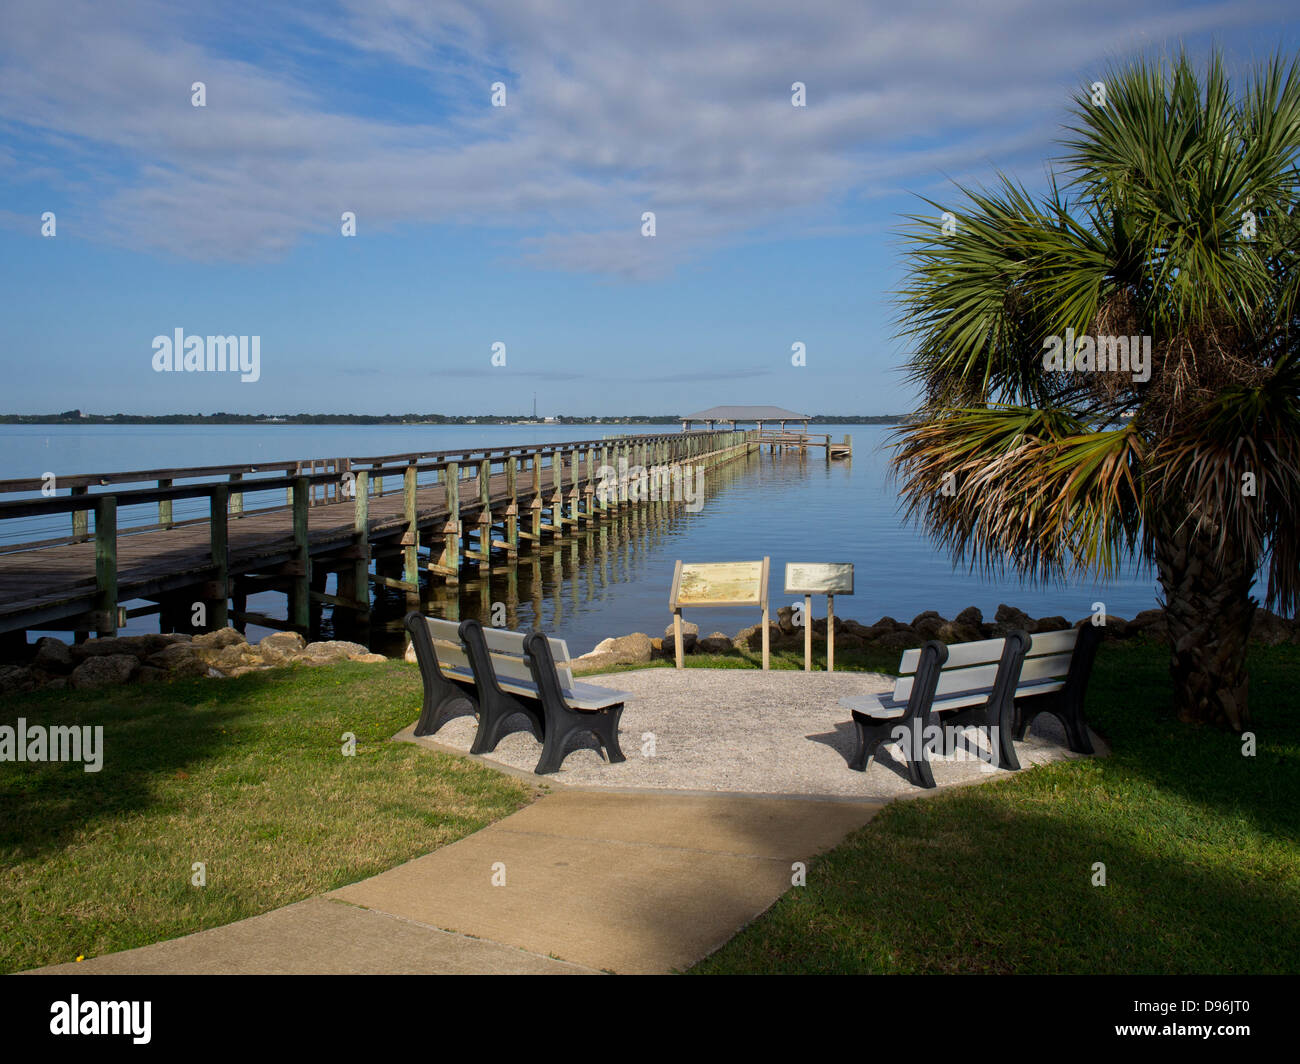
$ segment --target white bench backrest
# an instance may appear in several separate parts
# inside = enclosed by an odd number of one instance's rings
[[[1000,638],[949,646],[949,656],[942,668],[935,694],[936,698],[991,687],[997,672],[997,666],[1004,648],[1005,640]],[[900,664],[900,675],[893,694],[896,701],[908,701],[913,687],[914,675],[920,660],[920,647],[904,651]]]
[[[524,641],[526,633],[488,627],[484,626],[482,630],[494,671],[499,681],[533,685],[531,672],[525,660]],[[435,618],[425,618],[441,664],[470,672],[471,666],[461,643],[457,623]],[[572,690],[573,684],[569,651],[564,640],[548,638],[561,688],[564,692]]]
[[[435,645],[435,649],[439,663],[444,667],[463,672],[472,672],[470,663],[460,640],[457,623],[436,618],[426,617],[425,621],[431,638]]]
[[[999,638],[953,645],[949,647],[949,654],[940,674],[935,697],[939,698],[969,691],[991,688],[994,683],[1005,640]],[[1067,674],[1079,630],[1073,629],[1041,633],[1031,637],[1031,644],[1021,669],[1020,683],[1033,682],[1063,677]],[[900,675],[893,694],[895,701],[905,701],[910,697],[914,676],[920,660],[920,647],[904,651],[900,663]]]
[[[1040,633],[1031,636],[1031,644],[1022,667],[1020,681],[1024,683],[1057,679],[1063,679],[1067,676],[1079,633],[1077,627],[1063,630]]]

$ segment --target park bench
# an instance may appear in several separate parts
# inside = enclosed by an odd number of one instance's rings
[[[1013,630],[1006,637],[949,646],[933,640],[903,653],[894,692],[840,699],[840,704],[851,710],[856,730],[857,746],[849,767],[863,772],[881,743],[902,739],[906,752],[908,777],[914,785],[930,788],[936,786],[928,759],[938,714],[944,714],[944,724],[954,727],[974,724],[989,729],[993,746],[988,755],[994,762],[1016,770],[1020,767],[1011,738],[1016,725],[1014,695],[1031,638],[1022,630]]]
[[[1064,726],[1070,751],[1086,754],[1095,753],[1084,714],[1083,703],[1101,635],[1101,628],[1085,624],[1078,628],[1035,634],[1027,654],[1015,694],[1016,719],[1015,739],[1023,739],[1034,717],[1045,712],[1056,716]]]
[[[480,687],[458,623],[425,616],[416,611],[406,614],[405,625],[411,636],[424,688],[423,707],[414,731],[417,736],[433,735],[450,719],[471,712],[478,718],[478,726],[471,749],[474,754],[490,753],[508,731],[505,727],[507,719],[518,713],[527,719],[535,737],[541,742],[543,735],[543,715],[530,679],[526,690],[510,694],[495,682],[486,688],[486,697]]]
[[[558,770],[564,758],[566,741],[577,732],[594,734],[611,763],[624,762],[616,731],[627,694],[574,680],[567,643],[536,632],[528,634],[484,627],[476,619],[455,623],[422,616],[414,611],[406,616],[425,686],[425,704],[415,734],[433,734],[447,720],[465,711],[455,709],[455,697],[466,698],[461,685],[473,686],[479,722],[471,753],[490,753],[510,730],[505,726],[509,718],[520,712],[527,718],[534,736],[544,744],[536,770],[540,775]]]

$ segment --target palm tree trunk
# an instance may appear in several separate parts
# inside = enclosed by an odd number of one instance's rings
[[[1175,708],[1180,721],[1225,725],[1240,733],[1249,726],[1248,695],[1249,679],[1246,667],[1247,645],[1257,603],[1249,594],[1256,566],[1235,544],[1228,544],[1225,558],[1215,559],[1215,546],[1207,534],[1192,532],[1191,521],[1179,528],[1176,521],[1166,525],[1172,531],[1156,539],[1154,554],[1160,581],[1164,591]]]

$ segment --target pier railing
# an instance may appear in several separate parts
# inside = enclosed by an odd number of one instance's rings
[[[77,621],[103,634],[114,632],[126,617],[157,611],[157,606],[122,612],[118,606],[118,539],[193,525],[209,525],[203,564],[209,627],[226,626],[230,571],[230,522],[278,511],[292,511],[285,546],[291,542],[289,626],[304,629],[311,598],[367,612],[366,590],[371,582],[417,592],[420,568],[453,579],[463,559],[485,560],[493,546],[517,550],[520,542],[560,532],[609,508],[609,499],[594,499],[602,465],[621,471],[614,508],[630,498],[626,468],[689,465],[694,456],[710,456],[754,442],[755,432],[696,432],[623,436],[522,446],[413,452],[386,455],[62,475],[0,481],[0,495],[28,497],[0,499],[0,523],[63,514],[71,519],[70,535],[0,544],[0,555],[31,554],[33,588],[39,593],[41,548],[94,543],[94,606]],[[313,505],[353,501],[354,590],[349,600],[309,590],[305,581],[311,567],[309,512]],[[401,513],[388,517],[406,529],[401,539],[402,580],[369,574],[370,506],[375,499],[402,494]],[[419,566],[418,490],[440,484],[448,515],[445,549],[438,560]],[[66,608],[37,601],[21,609],[24,629],[69,616]],[[487,516],[476,550],[471,549],[458,519],[462,508]],[[492,511],[505,501],[505,541],[498,543],[490,536]],[[522,521],[515,497],[531,498],[531,521]],[[276,493],[276,501],[253,508],[246,497]],[[18,613],[0,619],[0,632],[18,628]],[[175,503],[195,502],[188,517],[176,514]],[[118,486],[150,482],[152,486],[133,488]],[[550,506],[549,521],[541,521],[545,506]],[[494,496],[494,476],[503,494]]]
[[[436,483],[450,466],[457,466],[460,479],[473,479],[486,461],[495,473],[505,472],[514,457],[518,473],[531,472],[534,465],[549,470],[555,460],[566,462],[592,448],[649,448],[656,442],[655,454],[665,459],[664,444],[690,437],[698,444],[725,433],[700,432],[632,435],[521,446],[397,452],[389,455],[245,463],[82,474],[55,474],[52,486],[48,476],[0,480],[0,521],[67,513],[71,518],[71,534],[24,541],[9,541],[0,525],[0,553],[86,541],[92,534],[89,515],[97,510],[99,496],[113,494],[119,507],[157,503],[156,522],[138,517],[118,529],[123,533],[164,529],[208,521],[208,513],[177,519],[174,502],[209,499],[219,486],[227,488],[229,515],[291,509],[293,484],[302,476],[309,483],[307,506],[354,497],[357,472],[367,470],[371,498],[407,490],[407,470],[415,468],[418,488]],[[285,490],[285,502],[247,510],[244,496],[274,490]],[[123,484],[152,483],[154,487],[102,492],[93,490]],[[176,484],[184,479],[203,483]]]

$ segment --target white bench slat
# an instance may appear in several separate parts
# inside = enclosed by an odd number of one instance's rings
[[[891,719],[903,716],[906,711],[906,703],[899,705],[889,704],[882,695],[870,694],[860,696],[844,697],[839,699],[839,704],[843,707],[863,713],[878,719]]]
[[[1065,679],[1039,681],[1018,686],[1016,692],[1016,698],[1029,697],[1035,695],[1049,693],[1064,689],[1066,685]]]
[[[972,692],[990,692],[996,679],[998,666],[994,664],[949,670],[945,667],[940,674],[935,693],[936,700]],[[1066,677],[1069,669],[1072,654],[1058,654],[1024,661],[1017,689],[1040,681]],[[914,677],[908,676],[898,678],[893,695],[895,701],[905,702],[910,698]]]
[[[490,652],[520,657],[524,656],[524,639],[529,633],[496,628],[485,627],[482,629],[486,646]],[[566,641],[552,637],[547,637],[552,655],[558,668],[566,667],[571,663]]]
[[[944,665],[945,669],[962,667],[999,661],[1005,645],[1005,638],[996,638],[959,644],[950,645],[948,658]],[[905,650],[901,658],[899,670],[902,674],[915,673],[919,663],[921,648]]]
[[[531,698],[538,698],[538,691],[524,657],[523,643],[526,633],[484,627],[483,632],[493,669],[500,687],[509,693]],[[565,640],[548,637],[562,694],[569,706],[580,709],[599,709],[633,698],[630,694],[587,683],[578,683],[573,679],[568,648]],[[473,682],[473,670],[460,640],[458,623],[436,618],[426,618],[442,671],[452,679]]]
[[[593,710],[628,701],[635,697],[629,693],[601,687],[599,685],[577,682],[562,691],[567,703],[573,708]]]
[[[1062,653],[1053,655],[1025,659],[1022,666],[1018,688],[1034,681],[1058,678],[1064,679],[1069,671],[1072,653]]]
[[[949,669],[945,666],[940,673],[935,692],[935,698],[975,691],[992,689],[999,666],[995,663],[964,668]],[[910,697],[915,677],[911,676],[899,677],[895,687],[894,698],[899,701],[907,701]]]
[[[1031,645],[1026,658],[1049,654],[1072,653],[1078,638],[1079,630],[1075,628],[1070,629],[1039,633],[1031,636]]]
[[[468,657],[459,643],[453,644],[435,640],[435,650],[440,665],[446,671],[447,669],[470,670],[471,668]]]
[[[431,636],[434,640],[441,640],[447,642],[459,643],[458,623],[433,617],[424,617],[425,621]]]

